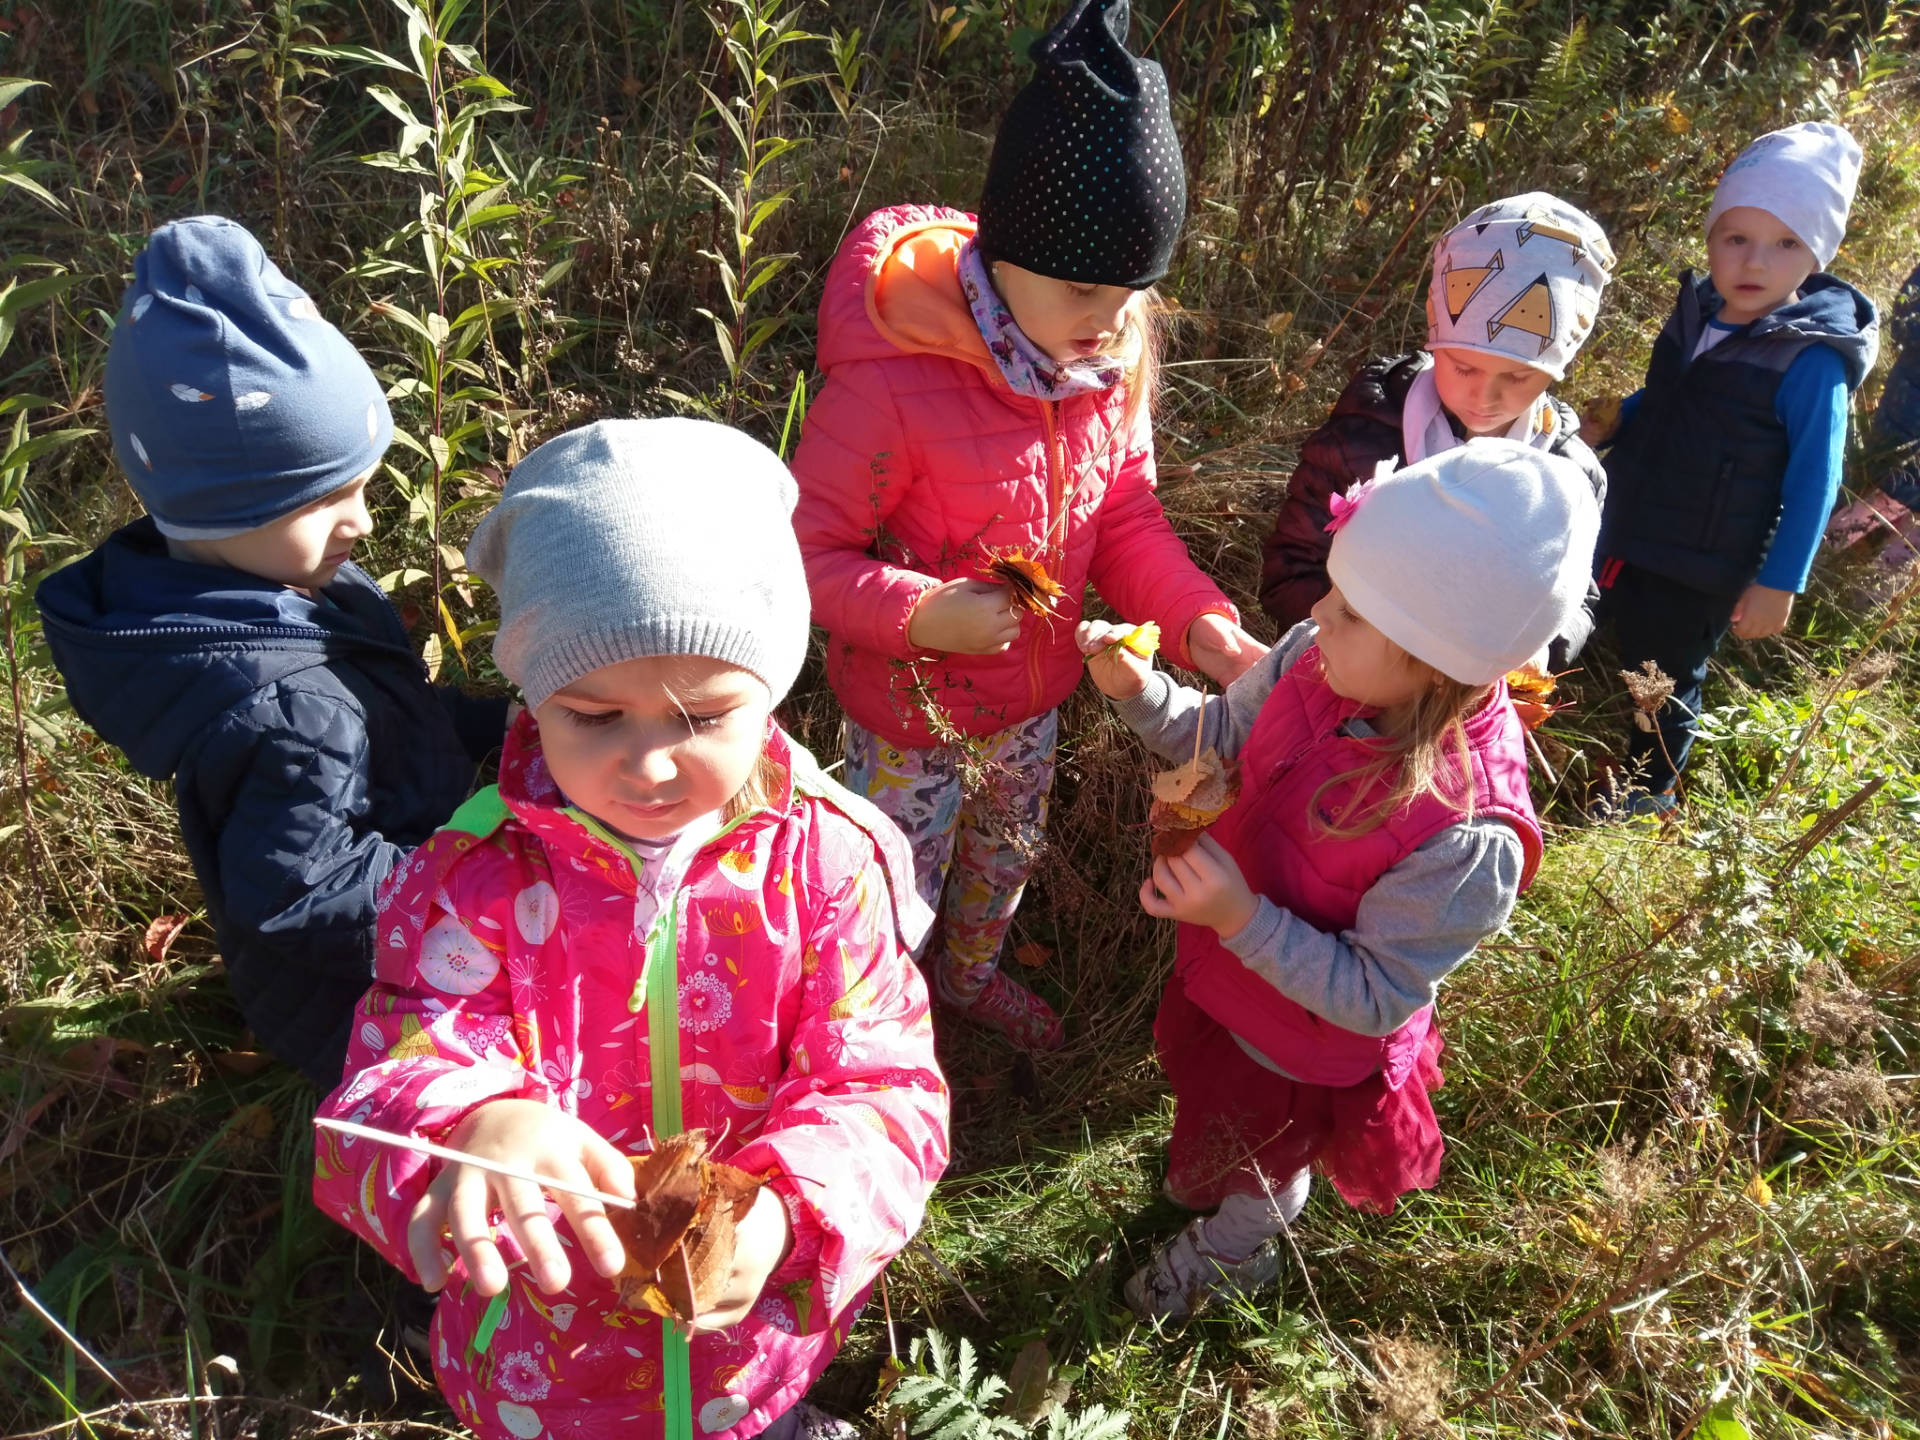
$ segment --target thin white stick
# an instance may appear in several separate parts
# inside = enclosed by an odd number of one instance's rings
[[[579,1186],[512,1165],[484,1159],[462,1151],[412,1137],[326,1117],[315,1117],[313,1123],[317,1127],[477,1168],[538,1185],[544,1189],[563,1192],[599,1201],[606,1206],[634,1210],[637,1202],[583,1186]]]
[[[1202,751],[1202,740],[1204,733],[1204,723],[1208,692],[1201,687],[1199,712],[1196,722],[1196,732],[1192,765],[1197,772]]]
[[[151,1425],[155,1423],[152,1415],[142,1407],[141,1402],[116,1374],[38,1299],[1,1250],[0,1265],[13,1281],[20,1296],[58,1335],[126,1397],[127,1403]]]

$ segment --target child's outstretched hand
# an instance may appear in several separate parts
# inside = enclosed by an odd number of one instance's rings
[[[1144,909],[1154,916],[1212,928],[1223,939],[1236,934],[1252,921],[1259,904],[1237,863],[1210,835],[1203,835],[1184,853],[1156,858],[1149,878],[1142,885],[1139,898]]]
[[[915,606],[908,624],[908,642],[918,650],[968,654],[992,654],[1006,651],[1020,634],[1020,613],[1006,585],[967,577],[944,582],[925,593]]]
[[[564,1289],[571,1276],[570,1265],[547,1214],[545,1194],[537,1185],[450,1162],[443,1168],[409,1218],[406,1244],[423,1286],[432,1292],[446,1284],[451,1268],[440,1237],[446,1229],[476,1291],[489,1297],[507,1285],[507,1268],[488,1217],[498,1209],[527,1260],[535,1283],[549,1295]],[[502,1099],[480,1105],[452,1130],[445,1143],[452,1148],[625,1198],[634,1196],[632,1166],[623,1154],[581,1121],[534,1100]],[[600,1201],[558,1192],[553,1196],[570,1222],[576,1240],[597,1272],[611,1279],[624,1265],[624,1251]]]
[[[701,1312],[693,1328],[699,1330],[722,1330],[743,1320],[759,1297],[769,1276],[783,1263],[791,1246],[791,1227],[786,1208],[773,1191],[763,1185],[746,1217],[736,1226],[733,1263],[727,1288],[712,1309]]]
[[[1615,395],[1595,398],[1580,410],[1579,438],[1590,446],[1599,446],[1612,440],[1619,428],[1623,397]]]
[[[1752,640],[1770,637],[1783,631],[1789,619],[1795,596],[1793,592],[1776,589],[1755,583],[1744,591],[1731,616],[1730,629],[1741,640]]]
[[[1186,637],[1188,651],[1195,667],[1224,689],[1267,653],[1269,648],[1235,623],[1218,614],[1210,613],[1199,617],[1190,624]]]
[[[1122,642],[1135,631],[1136,627],[1104,621],[1083,621],[1075,628],[1075,642],[1086,660],[1088,673],[1097,688],[1110,699],[1123,700],[1141,694],[1152,671],[1152,661],[1136,653]]]

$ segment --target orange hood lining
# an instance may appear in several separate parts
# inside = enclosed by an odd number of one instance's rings
[[[874,260],[865,285],[866,312],[875,329],[888,343],[907,353],[932,353],[967,362],[982,370],[992,383],[1006,384],[987,348],[957,280],[960,254],[977,229],[972,223],[941,218],[905,226],[889,235]]]

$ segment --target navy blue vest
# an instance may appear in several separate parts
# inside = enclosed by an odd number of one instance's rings
[[[1807,346],[1824,342],[1841,354],[1851,389],[1864,377],[1877,345],[1872,302],[1848,284],[1821,272],[1810,277],[1797,300],[1732,333],[1696,360],[1692,356],[1707,323],[1722,302],[1708,278],[1689,273],[1682,278],[1677,304],[1654,345],[1640,402],[1607,455],[1608,489],[1599,551],[1712,595],[1737,595],[1758,576],[1777,525],[1788,452],[1786,429],[1775,411],[1775,399],[1786,370]]]

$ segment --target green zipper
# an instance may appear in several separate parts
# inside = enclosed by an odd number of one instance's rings
[[[678,1134],[683,1130],[678,1002],[677,957],[681,892],[675,891],[651,925],[644,946],[643,970],[629,1004],[630,1010],[645,1009],[648,1027],[652,1121],[655,1143]],[[694,1440],[689,1339],[670,1319],[661,1319],[663,1402],[666,1440]],[[585,813],[572,808],[567,812],[588,831],[623,854],[639,881],[640,864],[630,847]],[[746,815],[717,831],[702,847],[732,830]]]

